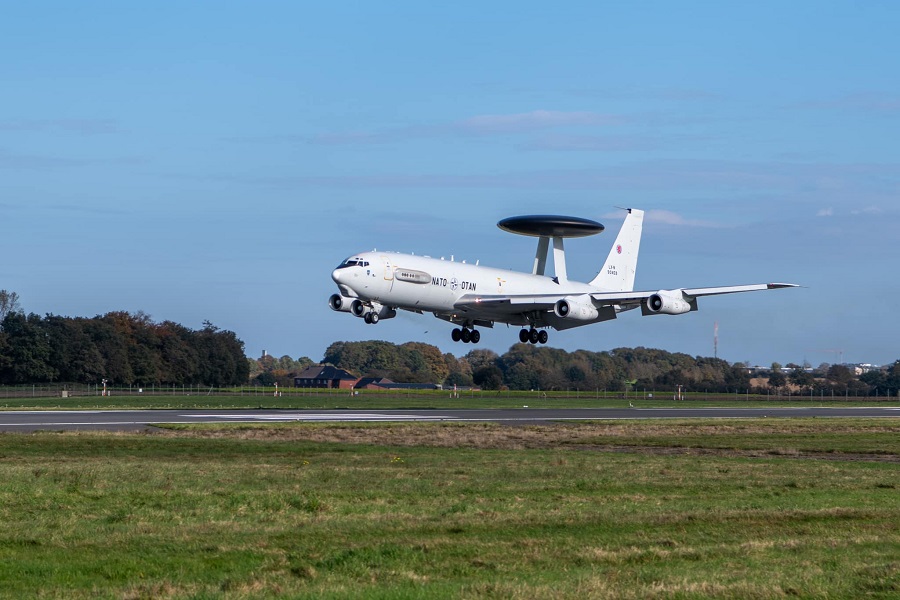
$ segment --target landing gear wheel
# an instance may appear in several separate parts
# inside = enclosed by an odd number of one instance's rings
[[[471,343],[475,344],[479,343],[481,336],[479,331],[477,330],[472,330],[471,335]]]
[[[549,336],[547,332],[548,331],[542,330],[539,333],[538,340],[540,344],[545,344],[548,342]]]
[[[459,329],[453,329],[451,333],[451,339],[455,342],[459,342],[461,339],[461,330]]]
[[[378,314],[373,312],[374,313],[370,313],[370,323],[373,324],[377,324],[380,318]]]
[[[372,319],[373,313],[366,313],[364,316],[364,320],[366,324],[372,324]]]
[[[464,328],[461,332],[460,336],[463,343],[469,343],[471,340],[471,333],[469,330]]]
[[[528,329],[521,329],[519,333],[519,338],[521,343],[528,343],[530,338]]]
[[[540,335],[537,329],[531,329],[529,333],[529,341],[533,344],[537,344],[539,341]]]

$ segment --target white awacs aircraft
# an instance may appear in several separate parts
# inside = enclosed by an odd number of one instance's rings
[[[329,298],[329,306],[336,311],[348,312],[372,324],[395,317],[398,309],[419,313],[431,312],[438,318],[461,326],[451,331],[453,341],[478,343],[481,336],[476,327],[493,327],[495,322],[524,327],[519,334],[520,342],[547,343],[547,328],[562,330],[613,319],[621,312],[640,307],[643,315],[675,315],[697,310],[697,297],[790,287],[796,284],[776,283],[664,290],[633,291],[644,212],[636,209],[626,209],[628,214],[601,270],[589,284],[567,280],[563,238],[591,235],[603,231],[603,225],[587,219],[558,216],[534,216],[512,217],[498,222],[499,227],[510,232],[539,237],[532,274],[421,256],[371,251],[354,255],[341,263],[331,274],[340,291]],[[552,239],[555,278],[544,275]]]

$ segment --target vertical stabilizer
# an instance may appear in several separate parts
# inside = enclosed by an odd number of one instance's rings
[[[608,256],[598,275],[589,284],[604,291],[632,291],[634,287],[634,282],[641,237],[644,211],[636,209],[626,209],[628,213],[617,236]]]

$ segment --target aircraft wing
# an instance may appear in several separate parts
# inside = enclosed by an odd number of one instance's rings
[[[513,314],[531,310],[552,309],[555,303],[564,296],[559,294],[517,295],[491,295],[487,296],[481,295],[468,294],[461,297],[454,305],[455,309],[506,313]]]
[[[799,287],[795,284],[781,283],[769,283],[765,284],[753,284],[730,286],[704,287],[698,288],[682,288],[670,291],[676,292],[680,291],[688,299],[706,296],[755,291],[794,287]],[[590,293],[592,299],[601,306],[606,305],[634,305],[639,304],[655,294],[660,292],[657,290],[645,291],[607,292]]]
[[[470,321],[477,325],[484,327],[493,327],[494,322],[500,322],[515,325],[527,325],[529,321],[526,315],[530,313],[552,311],[555,303],[562,297],[558,294],[516,295],[486,295],[466,294],[459,299],[454,305],[454,310],[447,312],[435,312],[435,317],[455,323]]]
[[[557,301],[572,294],[554,294],[518,295],[482,295],[468,294],[461,297],[454,306],[457,310],[469,310],[505,313],[517,313],[530,310],[552,309]],[[693,288],[682,288],[674,291],[681,291],[687,298],[792,287],[799,287],[795,284],[777,283]],[[658,290],[647,291],[595,292],[589,294],[597,306],[639,304],[660,291]]]
[[[562,300],[572,301],[570,297],[583,295],[568,293],[517,295],[485,295],[468,294],[463,296],[455,303],[453,312],[435,314],[440,318],[453,322],[460,322],[463,315],[479,324],[489,324],[496,321],[520,325],[534,323],[535,313],[542,313],[541,322],[560,330],[602,320],[615,319],[618,312],[640,307],[643,314],[679,314],[697,310],[697,297],[792,287],[799,287],[794,284],[778,283],[744,285],[640,291],[587,292],[596,311],[593,317],[588,319],[566,318],[554,313],[557,303]]]

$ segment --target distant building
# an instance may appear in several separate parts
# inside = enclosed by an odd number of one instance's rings
[[[390,384],[395,382],[383,377],[364,377],[355,382],[354,389],[358,390],[365,389],[386,389],[382,386],[386,384]]]
[[[294,387],[300,388],[352,389],[359,378],[346,371],[329,365],[314,365],[309,367],[297,375],[294,379]]]
[[[359,390],[363,389],[374,390],[439,390],[443,387],[439,384],[427,383],[397,383],[383,377],[369,377],[359,378],[345,370],[329,365],[312,365],[294,377],[294,388],[354,389]]]
[[[443,387],[439,384],[427,383],[396,383],[389,379],[382,377],[365,377],[356,382],[354,389],[383,390],[439,390]]]
[[[439,390],[443,389],[443,386],[439,384],[429,383],[389,383],[387,384],[383,384],[382,389],[395,390]]]

